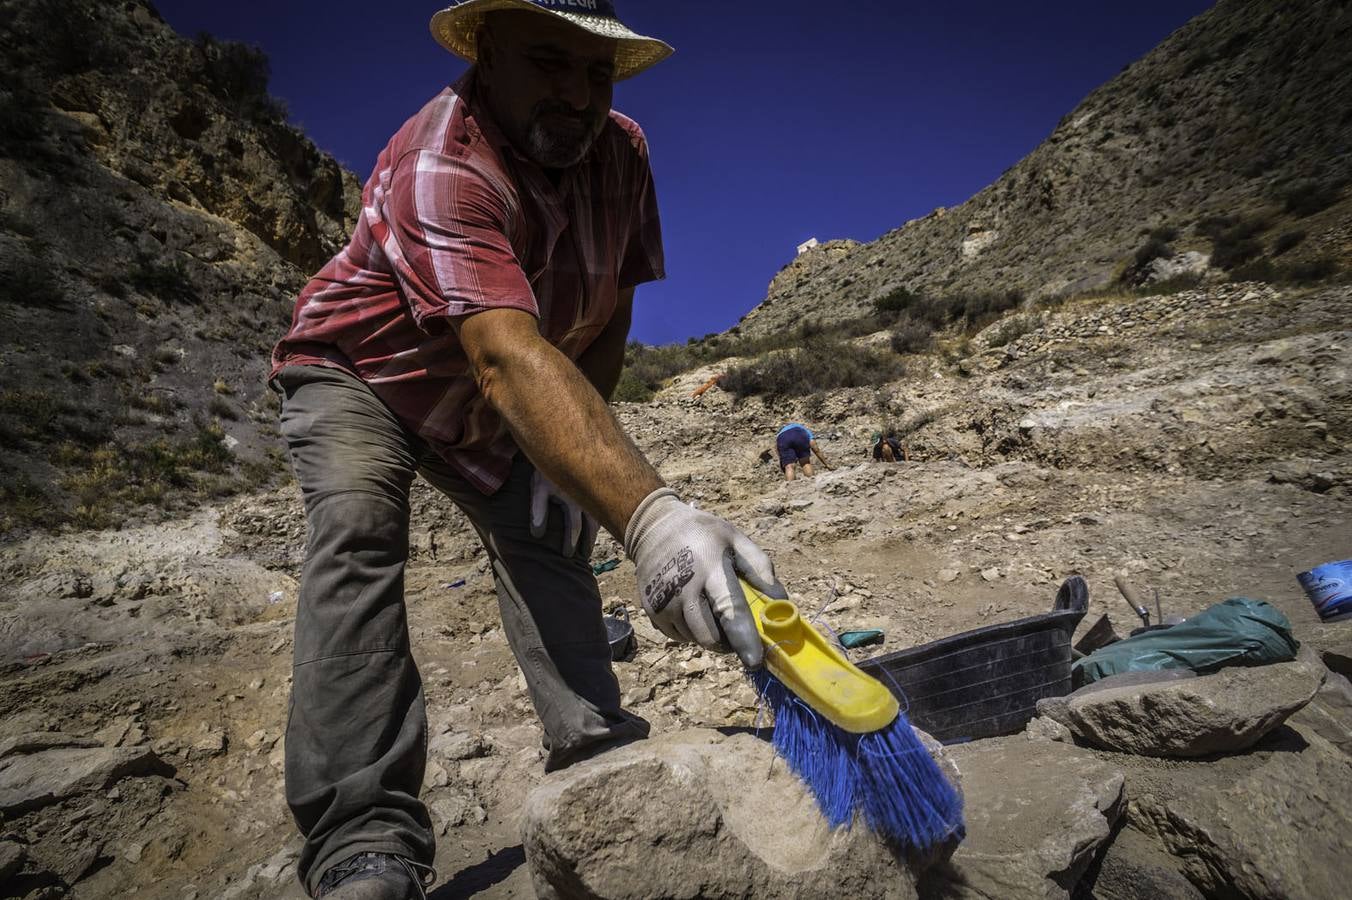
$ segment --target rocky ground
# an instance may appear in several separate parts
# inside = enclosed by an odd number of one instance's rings
[[[714,370],[684,374],[650,404],[620,406],[620,420],[683,496],[737,523],[769,550],[796,600],[830,630],[882,629],[885,645],[853,651],[856,659],[1048,610],[1060,580],[1078,571],[1091,585],[1090,621],[1105,612],[1121,634],[1137,623],[1111,585],[1114,573],[1158,591],[1166,614],[1191,614],[1228,595],[1267,599],[1319,648],[1349,646],[1341,626],[1318,626],[1294,573],[1352,553],[1352,288],[1338,285],[1300,291],[1237,283],[1160,297],[1104,299],[1006,319],[972,338],[908,360],[908,376],[882,388],[839,391],[807,401],[737,401],[717,389],[689,397]],[[286,716],[291,636],[304,525],[294,487],[235,500],[170,523],[119,531],[39,535],[0,550],[0,897],[294,898],[296,840],[282,796],[282,731]],[[983,779],[1034,799],[1057,793],[1056,767],[1075,772],[1060,802],[1096,811],[1096,837],[1028,881],[982,881],[983,864],[1017,850],[969,838],[968,888],[979,896],[1030,896],[1051,884],[1066,897],[1069,875],[1129,881],[1155,853],[1156,896],[1320,896],[1348,872],[1347,831],[1295,848],[1204,824],[1235,818],[1225,791],[1234,784],[1295,782],[1316,796],[1328,782],[1352,783],[1346,744],[1317,758],[1278,744],[1219,760],[1168,762],[1015,736],[955,749],[968,794],[970,825],[1004,814],[981,803]],[[412,636],[429,697],[431,759],[425,792],[439,836],[437,898],[533,895],[520,833],[523,803],[543,777],[538,729],[496,616],[496,600],[483,557],[458,514],[419,488],[408,589]],[[687,728],[757,725],[757,699],[731,660],[666,642],[636,614],[637,653],[616,666],[628,705],[668,736]],[[785,420],[808,422],[835,468],[791,485],[755,458]],[[604,533],[593,561],[622,560],[599,578],[607,604],[636,610],[633,567]],[[906,429],[911,462],[888,466],[867,460],[868,435],[883,422]],[[1268,848],[1236,881],[1218,861],[1229,842]],[[952,883],[918,882],[921,895],[945,896]],[[1340,794],[1328,788],[1323,814],[1336,815]],[[1270,873],[1300,870],[1307,881],[1274,880]]]

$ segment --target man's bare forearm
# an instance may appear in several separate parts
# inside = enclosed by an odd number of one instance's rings
[[[664,482],[620,428],[600,394],[575,364],[540,336],[532,316],[513,310],[497,310],[471,316],[458,328],[483,396],[504,418],[520,446],[535,466],[617,537],[622,537],[630,517],[641,500]]]

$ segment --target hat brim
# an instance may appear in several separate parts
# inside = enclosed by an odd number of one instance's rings
[[[488,13],[505,10],[522,10],[555,17],[597,35],[617,41],[614,81],[620,81],[633,76],[670,56],[675,50],[663,41],[634,32],[613,18],[546,9],[525,0],[466,0],[461,3],[438,12],[431,18],[430,27],[434,40],[452,53],[472,63],[477,62],[477,31]]]

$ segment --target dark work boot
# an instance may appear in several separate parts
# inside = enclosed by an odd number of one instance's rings
[[[430,867],[418,864],[392,854],[368,852],[355,855],[327,870],[319,882],[316,896],[317,900],[426,900],[424,880],[430,882],[436,878]]]

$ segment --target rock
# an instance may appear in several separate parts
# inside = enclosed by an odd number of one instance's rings
[[[1296,661],[1255,667],[1227,667],[1209,675],[1176,681],[1103,688],[1073,695],[1067,701],[1065,722],[1077,739],[1101,748],[1149,756],[1192,757],[1239,751],[1250,747],[1311,700],[1322,682],[1324,670],[1311,651],[1303,650]]]
[[[434,799],[429,806],[434,816],[439,834],[445,835],[450,829],[472,822],[477,824],[486,821],[486,813],[476,799],[471,794],[454,793]]]
[[[980,573],[982,579],[988,582],[993,582],[999,579],[1001,575],[999,568],[991,568],[983,569]]]
[[[1155,259],[1147,266],[1144,280],[1146,284],[1163,281],[1182,276],[1193,275],[1199,276],[1206,273],[1209,267],[1210,256],[1197,251],[1187,251]]]
[[[134,716],[125,716],[116,718],[103,728],[94,734],[94,738],[105,746],[112,747],[126,745],[137,745],[145,742],[145,730]]]
[[[28,754],[48,749],[65,748],[91,748],[100,746],[102,742],[96,738],[92,739],[81,738],[57,732],[29,732],[0,740],[0,761],[14,755]]]
[[[1167,669],[1158,671],[1138,672],[1127,672],[1105,678],[1080,688],[1074,692],[1065,696],[1041,698],[1035,703],[1038,714],[1066,726],[1070,725],[1068,706],[1072,699],[1114,688],[1157,684],[1198,677],[1195,672],[1187,669]]]
[[[453,761],[484,757],[490,752],[490,747],[481,734],[462,732],[449,732],[433,739],[429,744],[429,752],[446,760]]]
[[[945,583],[950,583],[954,581],[960,576],[960,572],[956,569],[950,568],[942,569],[938,572],[938,578]]]
[[[1036,716],[1025,725],[1024,733],[1029,741],[1050,741],[1068,743],[1073,739],[1069,728],[1057,720],[1043,716]]]
[[[1207,897],[1278,898],[1334,898],[1346,895],[1352,844],[1352,761],[1310,730],[1285,725],[1251,751],[1204,762],[1173,762],[1166,768],[1140,757],[1128,772],[1130,824],[1166,848],[1177,859],[1185,876]]]
[[[1025,898],[1066,898],[1105,841],[1123,810],[1124,775],[1119,768],[1094,757],[1090,751],[1056,743],[1029,741],[1015,735],[946,748],[953,762],[962,773],[968,836],[950,860],[927,871],[921,883],[922,896],[992,900],[1021,900]]]
[[[187,748],[187,757],[190,761],[217,757],[225,753],[228,745],[227,737],[222,729],[212,729],[204,725],[202,734],[195,739]]]
[[[1105,852],[1093,877],[1091,896],[1098,900],[1204,900],[1204,896],[1181,872],[1181,864],[1154,841],[1135,829],[1128,827],[1119,832]]]
[[[1288,719],[1291,724],[1307,728],[1322,737],[1347,755],[1352,756],[1352,682],[1338,673],[1329,672],[1324,682],[1312,700]]]
[[[690,730],[629,745],[551,775],[529,794],[524,810],[523,841],[536,892],[542,898],[702,898],[785,897],[915,898],[914,877],[867,828],[829,830],[809,793],[782,763],[773,762],[773,746],[746,733],[727,736],[708,730]]]
[[[1319,623],[1303,629],[1298,635],[1303,645],[1309,646],[1318,653],[1324,665],[1331,671],[1352,679],[1352,623],[1342,622],[1340,623]]]
[[[81,793],[108,788],[123,777],[153,774],[162,764],[149,748],[143,746],[124,748],[62,748],[11,756],[0,762],[0,811],[8,815],[33,810]]]
[[[0,884],[4,884],[12,875],[20,870],[25,858],[25,852],[21,844],[3,840],[0,844]]]
[[[449,782],[449,775],[445,768],[434,758],[429,758],[426,764],[424,778],[424,787],[433,788],[445,787]]]
[[[630,618],[630,623],[634,630],[636,636],[639,640],[639,647],[664,647],[671,641],[651,624],[646,614],[636,614]]]

